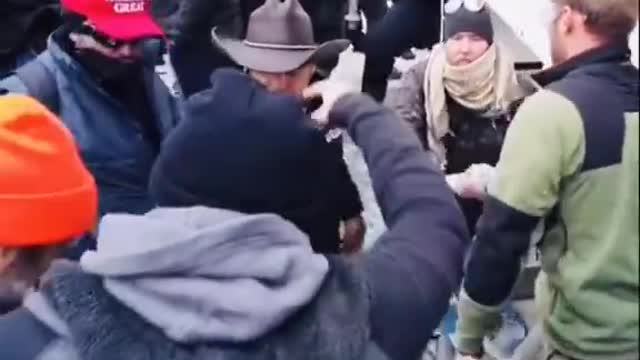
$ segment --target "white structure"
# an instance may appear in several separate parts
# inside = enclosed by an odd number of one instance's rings
[[[548,28],[550,0],[487,0],[494,13],[494,23],[498,37],[507,42],[514,52],[517,62],[523,62],[540,61],[547,67],[551,62],[549,50]],[[633,52],[633,62],[637,66],[639,61],[638,42],[638,26],[630,38],[630,46]]]

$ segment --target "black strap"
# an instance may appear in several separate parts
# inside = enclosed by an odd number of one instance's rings
[[[38,100],[53,112],[57,114],[59,107],[59,98],[57,88],[57,84],[54,76],[45,63],[52,63],[53,60],[47,52],[44,52],[35,59],[29,62],[15,70],[15,74],[23,83],[27,89],[29,95]]]

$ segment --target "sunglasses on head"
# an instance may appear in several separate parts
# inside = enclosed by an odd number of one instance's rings
[[[444,9],[445,14],[452,14],[456,12],[464,6],[468,11],[475,12],[480,12],[485,6],[487,0],[450,0],[445,4]]]
[[[78,31],[79,33],[90,36],[100,44],[108,48],[112,49],[116,49],[124,45],[129,44],[134,44],[137,42],[126,41],[114,39],[106,35],[99,32],[92,26],[87,24],[83,24]]]

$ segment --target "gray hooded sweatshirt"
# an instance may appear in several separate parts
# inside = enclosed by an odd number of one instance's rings
[[[163,331],[170,339],[184,343],[193,343],[212,340],[238,342],[254,340],[269,332],[311,300],[319,289],[328,270],[328,263],[325,257],[313,253],[307,237],[292,224],[276,215],[246,215],[225,210],[198,207],[185,209],[157,209],[144,216],[122,215],[106,215],[101,224],[97,251],[89,252],[82,257],[80,263],[84,271],[104,278],[104,287],[113,296],[147,321]]]
[[[97,251],[89,252],[82,257],[79,265],[58,263],[49,273],[43,291],[26,298],[25,307],[40,321],[60,337],[39,356],[41,360],[108,359],[210,359],[244,359],[234,352],[249,353],[256,359],[287,359],[291,357],[280,350],[297,343],[299,354],[308,351],[309,343],[343,331],[344,344],[326,342],[316,358],[326,358],[322,354],[345,354],[365,352],[368,335],[365,326],[368,310],[367,303],[358,304],[358,299],[365,299],[363,281],[354,281],[352,275],[326,282],[329,266],[327,258],[313,253],[307,237],[293,225],[276,215],[246,215],[219,209],[196,207],[179,209],[161,208],[142,216],[128,215],[108,215],[101,222]],[[332,300],[322,299],[317,306],[310,304],[322,287]],[[354,331],[349,323],[349,311],[358,315],[357,327]],[[295,326],[283,326],[284,321],[296,316],[300,320]],[[305,315],[297,315],[304,306],[316,309]],[[344,296],[335,296],[336,286],[347,289]],[[325,319],[314,319],[315,313],[328,313]],[[141,350],[138,337],[149,347]],[[359,307],[359,311],[352,311],[351,304]],[[234,349],[234,344],[242,344],[241,349]],[[344,319],[337,323],[333,317]],[[317,323],[318,329],[308,324]]]

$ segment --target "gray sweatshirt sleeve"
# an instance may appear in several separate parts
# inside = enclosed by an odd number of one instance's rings
[[[446,312],[451,296],[459,287],[462,278],[464,253],[470,241],[463,216],[438,167],[423,150],[407,125],[397,119],[395,114],[363,95],[348,95],[337,102],[331,114],[331,121],[347,125],[349,133],[363,152],[371,175],[375,193],[382,210],[388,229],[380,238],[374,247],[363,259],[363,264],[371,292],[372,309],[371,314],[372,338],[393,360],[409,360],[418,359],[428,340]]]

